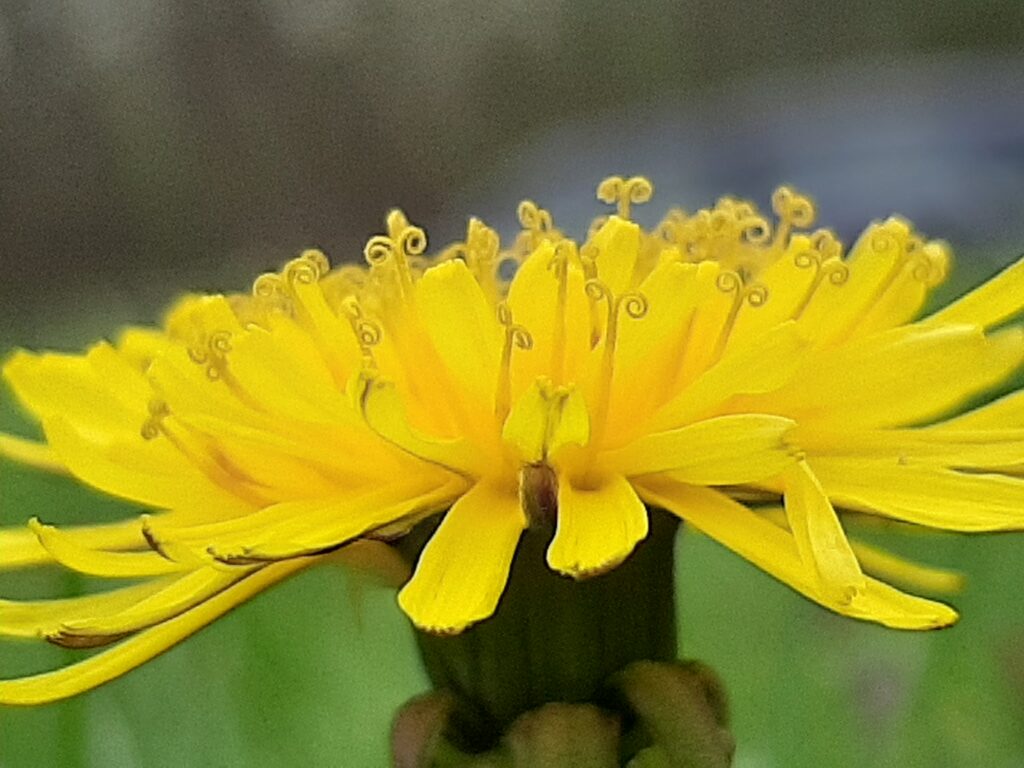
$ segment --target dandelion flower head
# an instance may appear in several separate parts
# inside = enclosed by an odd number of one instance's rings
[[[899,628],[926,629],[953,624],[957,614],[945,604],[900,591],[876,577],[911,575],[919,583],[945,584],[951,578],[848,540],[839,515],[845,510],[954,531],[1004,530],[1024,525],[1024,393],[1015,392],[987,405],[968,407],[1018,370],[1024,360],[1024,333],[1006,322],[1024,308],[1024,261],[943,309],[921,318],[930,291],[947,277],[949,254],[944,243],[924,239],[899,217],[871,224],[847,252],[829,229],[815,229],[812,201],[785,186],[774,192],[771,217],[732,197],[692,214],[675,209],[648,231],[631,221],[631,209],[653,195],[647,179],[613,177],[601,183],[597,196],[615,210],[594,220],[586,239],[572,240],[533,202],[519,206],[520,234],[504,247],[495,231],[473,218],[463,241],[428,256],[425,233],[395,210],[365,248],[365,266],[330,267],[323,253],[308,250],[276,273],[260,276],[249,294],[187,296],[171,309],[162,328],[133,328],[78,355],[17,352],[3,372],[23,406],[41,422],[45,443],[0,435],[0,453],[60,473],[146,508],[142,517],[111,524],[60,528],[32,519],[26,528],[0,530],[0,569],[53,564],[117,581],[118,587],[80,598],[0,602],[0,635],[105,649],[68,668],[0,682],[0,702],[25,704],[62,698],[93,687],[138,666],[278,580],[331,557],[381,567],[394,555],[386,544],[431,515],[440,520],[399,594],[399,604],[419,628],[438,633],[458,633],[495,612],[523,529],[550,526],[549,567],[576,580],[600,574],[623,562],[648,532],[649,508],[666,509],[804,595],[838,613]]]

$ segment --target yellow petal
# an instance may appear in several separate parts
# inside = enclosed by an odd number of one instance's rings
[[[929,592],[951,594],[962,590],[964,583],[964,574],[953,571],[926,566],[903,558],[860,541],[852,540],[851,545],[855,554],[865,571],[889,581],[898,583],[913,589]]]
[[[249,395],[244,403],[236,391],[229,388],[223,380],[211,381],[204,368],[193,361],[184,347],[175,346],[166,350],[150,364],[148,375],[155,390],[173,413],[191,417],[196,414],[213,416],[240,424],[256,427],[272,425],[284,426],[280,414],[272,417],[262,412],[262,406]]]
[[[328,421],[351,422],[355,420],[341,384],[335,380],[330,369],[310,336],[293,321],[285,317],[277,317],[271,331],[254,326],[232,339],[232,348],[228,355],[230,370],[242,388],[267,410],[285,417],[314,423]]]
[[[370,534],[391,537],[406,533],[417,522],[448,506],[466,488],[464,483],[457,481],[447,485],[417,494],[409,491],[404,499],[388,503],[360,500],[356,503],[311,506],[316,512],[298,528],[288,525],[270,528],[262,532],[256,543],[226,550],[215,547],[207,547],[216,558],[230,562],[265,562],[330,552],[343,545],[348,545],[359,535]],[[293,508],[291,512],[295,513],[301,503],[294,503]]]
[[[851,337],[864,336],[904,324],[915,318],[923,307],[932,287],[918,272],[923,266],[914,259],[908,259],[906,263],[890,283],[851,327]],[[944,252],[944,247],[937,243],[929,243],[920,247],[926,252]],[[933,258],[947,260],[948,256],[943,253],[941,257],[936,254]]]
[[[29,521],[29,527],[37,537],[40,543],[57,563],[80,573],[107,578],[131,578],[164,575],[182,571],[181,566],[162,557],[154,551],[130,552],[108,552],[81,546],[73,533],[65,534],[55,527],[42,524],[35,517]]]
[[[838,613],[896,628],[922,630],[948,626],[958,619],[956,612],[944,604],[903,593],[867,576],[864,591],[848,602],[838,602],[821,588],[819,581],[800,556],[793,536],[770,521],[724,495],[710,489],[688,486],[657,479],[647,479],[637,488],[649,504],[668,510],[807,597]]]
[[[980,325],[987,328],[998,324],[1021,312],[1024,307],[1024,258],[1007,267],[999,274],[961,298],[926,318],[924,322],[930,324],[963,323]]]
[[[65,668],[28,677],[0,681],[0,704],[17,705],[33,705],[57,701],[97,687],[128,672],[172,647],[208,624],[265,589],[317,561],[312,559],[283,562],[260,569],[210,599],[172,619],[133,636],[108,650]]]
[[[808,454],[817,457],[874,458],[958,468],[1003,468],[1024,464],[1024,428],[1006,429],[959,429],[944,422],[934,426],[915,429],[859,430],[855,429],[845,430],[836,425],[815,429],[813,424],[797,429],[794,439]]]
[[[163,324],[171,338],[178,343],[191,345],[216,333],[225,333],[233,335],[242,332],[242,327],[228,299],[222,295],[192,295],[185,296],[178,300],[165,315]]]
[[[805,462],[800,462],[787,471],[785,478],[785,506],[788,522],[801,558],[818,577],[822,591],[835,603],[847,604],[866,589],[865,579],[832,505],[822,489],[818,481]]]
[[[295,463],[305,464],[309,470],[319,472],[345,485],[358,484],[361,479],[371,478],[386,480],[407,468],[413,461],[375,434],[360,416],[360,422],[344,429],[335,424],[302,424],[293,429],[279,423],[274,427],[269,424],[258,427],[205,413],[175,414],[175,419],[190,428],[208,435],[216,435],[217,443],[229,454],[236,453],[238,461],[263,464],[281,458],[283,463],[293,467]],[[271,473],[252,467],[256,477],[279,480]]]
[[[498,321],[495,308],[489,303],[483,291],[464,262],[456,259],[428,269],[416,286],[416,302],[422,322],[435,348],[456,382],[483,410],[493,411],[500,363],[504,342],[504,333]]]
[[[138,631],[170,619],[191,608],[229,586],[245,575],[245,571],[227,572],[210,568],[188,572],[169,583],[157,582],[159,589],[140,595],[140,599],[117,610],[94,611],[84,616],[65,616],[58,629],[47,633],[48,639],[59,644],[74,644],[75,639],[114,637]]]
[[[662,407],[651,420],[651,428],[659,431],[680,426],[708,414],[737,395],[752,395],[774,391],[783,386],[795,376],[809,348],[794,322],[787,322],[773,329],[755,343],[731,351],[719,362]]]
[[[585,293],[583,272],[575,256],[563,255],[565,267],[565,285],[564,306],[560,302],[560,279],[553,264],[556,249],[546,240],[519,267],[509,288],[507,302],[515,323],[522,325],[531,335],[534,347],[526,354],[513,354],[511,362],[512,390],[514,398],[530,386],[540,376],[550,377],[556,385],[566,383],[566,371],[575,373],[590,351],[590,305]]]
[[[1024,429],[1024,389],[1007,395],[942,423],[943,427],[950,430],[991,430]]]
[[[648,534],[648,518],[646,509],[627,480],[620,475],[609,475],[598,479],[591,487],[575,487],[569,478],[564,476],[559,478],[557,523],[555,535],[547,551],[547,561],[552,569],[576,578],[581,578],[605,571],[621,563]]]
[[[912,424],[942,415],[974,395],[1002,381],[1024,362],[1024,334],[1018,329],[1010,329],[986,336],[976,326],[906,326],[882,333],[856,343],[813,356],[786,387],[760,397],[743,398],[739,403],[744,409],[786,414],[798,421],[841,422],[843,426],[876,427]]]
[[[557,398],[547,442],[547,455],[556,462],[563,449],[573,446],[586,446],[590,439],[591,429],[589,413],[582,393],[574,387],[569,387],[565,397]]]
[[[438,487],[435,478],[427,476],[363,489],[354,489],[345,496],[278,503],[250,514],[219,522],[182,526],[151,521],[147,523],[148,536],[166,555],[182,562],[196,564],[214,559],[245,565],[255,562],[312,554],[341,546],[355,537],[384,526],[416,519],[441,507],[460,493],[464,486],[460,481]]]
[[[910,227],[902,220],[892,218],[884,222],[870,226],[852,247],[847,262],[849,276],[845,282],[835,283],[826,279],[821,282],[798,321],[804,333],[821,344],[841,339],[865,314],[887,285],[894,271],[904,258],[905,249],[911,232]]]
[[[790,419],[758,414],[742,414],[712,418],[673,430],[644,435],[625,446],[602,454],[601,465],[629,476],[669,471],[676,480],[702,485],[738,484],[760,480],[777,474],[795,461],[794,450],[785,438],[795,425]]]
[[[1024,480],[996,474],[965,473],[934,466],[906,463],[893,459],[813,457],[809,463],[833,503],[846,508],[875,513],[924,526],[966,532],[1024,529]]]
[[[752,307],[746,304],[740,309],[730,336],[728,348],[749,344],[775,326],[789,321],[797,314],[817,276],[817,265],[808,256],[815,253],[811,239],[805,235],[794,235],[787,246],[786,251],[757,274],[756,281],[766,288],[769,300],[760,306]]]
[[[346,382],[362,363],[362,353],[348,320],[340,317],[331,309],[324,294],[321,284],[317,282],[307,283],[297,280],[292,283],[291,288],[297,313],[317,340],[319,350],[332,374],[335,381],[340,384]]]
[[[59,417],[51,417],[43,423],[49,444],[77,478],[105,492],[153,507],[196,509],[204,507],[222,512],[247,510],[251,507],[238,496],[214,483],[167,441],[161,438],[147,441],[138,436],[123,442],[96,442],[79,433],[71,424]]]
[[[138,518],[100,525],[70,527],[61,530],[64,536],[73,538],[79,547],[111,551],[145,548],[146,543],[142,533],[142,525]],[[54,561],[53,557],[40,543],[35,533],[25,526],[24,528],[0,528],[0,571],[50,563]]]
[[[106,437],[128,433],[137,433],[147,415],[147,398],[143,397],[134,402],[128,402],[116,388],[119,380],[101,377],[88,356],[79,356],[56,354],[34,355],[19,350],[4,364],[3,373],[20,401],[38,418],[43,419],[55,415],[75,425],[78,430],[91,436]],[[113,354],[108,345],[102,343],[93,347],[92,351],[105,350]],[[137,371],[130,371],[130,376],[141,377]]]
[[[724,270],[718,262],[709,260],[699,264],[696,276],[698,284],[697,291],[701,299],[696,307],[688,328],[686,346],[679,359],[676,391],[693,381],[718,362],[722,349],[720,342],[730,330],[730,318],[735,306],[735,293],[721,289],[720,281],[725,280],[724,276],[733,274]]]
[[[515,491],[479,483],[457,501],[445,515],[439,527],[422,551],[413,576],[398,596],[400,606],[417,626],[428,631],[440,633],[456,633],[492,614],[505,587],[512,558],[526,520]]]
[[[608,287],[613,295],[618,296],[634,288],[634,274],[641,241],[639,227],[634,223],[612,215],[594,235],[589,242],[596,252],[597,277]]]
[[[59,474],[64,474],[68,472],[67,467],[62,463],[49,446],[44,443],[21,438],[11,435],[0,433],[0,456],[30,467]]]
[[[639,289],[648,302],[648,310],[641,320],[622,319],[619,324],[614,362],[615,372],[612,383],[609,432],[627,435],[642,424],[645,417],[669,397],[685,350],[691,320],[695,310],[712,286],[701,280],[702,269],[698,265],[666,260],[658,265],[644,280]]]
[[[964,575],[958,572],[929,566],[914,562],[892,553],[851,537],[850,545],[857,559],[864,571],[874,576],[897,583],[912,589],[927,592],[952,594],[962,590],[964,583]],[[757,513],[785,530],[789,530],[786,513],[782,507],[769,506],[757,508]],[[859,522],[868,522],[863,517]]]
[[[393,384],[385,381],[362,379],[360,397],[363,414],[371,429],[387,441],[410,454],[438,466],[471,476],[481,476],[494,467],[493,458],[470,441],[463,439],[440,439],[421,434],[409,424],[403,403]]]
[[[116,344],[116,349],[129,365],[140,371],[145,371],[151,362],[168,348],[171,342],[166,334],[154,328],[140,327],[127,327],[119,334]]]
[[[26,601],[0,600],[0,635],[25,638],[39,638],[58,633],[66,623],[95,621],[97,617],[116,615],[173,583],[175,577],[165,577],[101,593],[79,597],[61,599]]]
[[[547,440],[552,407],[553,389],[547,380],[536,380],[514,403],[503,425],[502,437],[505,442],[516,447],[522,460],[527,463],[536,463],[544,460],[547,450]]]

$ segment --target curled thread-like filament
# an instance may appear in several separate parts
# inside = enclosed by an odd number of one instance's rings
[[[342,302],[345,313],[349,320],[350,325],[365,362],[369,367],[373,367],[374,361],[372,349],[382,341],[383,332],[379,325],[366,317],[357,299],[353,296],[348,296]]]
[[[831,255],[841,252],[837,242],[833,239],[821,238],[813,241],[814,249],[797,252],[793,258],[795,265],[801,269],[814,269],[815,273],[811,283],[792,315],[793,319],[800,319],[821,284],[826,280],[833,286],[841,286],[849,280],[850,271],[848,266],[839,255]]]
[[[570,261],[574,255],[575,251],[571,241],[563,240],[556,244],[554,253],[548,265],[548,269],[553,273],[557,281],[557,291],[555,317],[553,319],[553,337],[551,367],[553,379],[556,383],[561,383],[564,377],[565,355],[567,332],[567,318],[568,288]]]
[[[148,404],[148,416],[140,430],[141,437],[147,441],[155,439],[163,432],[163,421],[170,413],[167,403],[162,400],[156,399],[151,399]]]
[[[513,349],[530,350],[533,346],[533,338],[524,327],[514,322],[511,310],[505,302],[500,302],[497,306],[496,311],[498,322],[504,327],[505,335],[499,372],[499,379],[495,397],[495,414],[499,421],[503,421],[511,409],[511,360]]]
[[[191,361],[196,364],[204,367],[207,378],[213,381],[221,380],[225,375],[227,367],[227,355],[232,349],[230,331],[216,331],[208,336],[204,347],[189,348],[187,353]]]
[[[601,438],[609,412],[619,321],[622,312],[634,319],[641,319],[646,315],[649,309],[648,299],[641,293],[632,291],[615,296],[604,282],[593,278],[586,281],[585,286],[586,294],[595,307],[601,303],[607,304],[607,311],[603,342],[603,351],[595,410],[593,414],[591,432],[591,442],[592,450],[596,450]]]
[[[716,286],[721,292],[733,295],[733,300],[723,324],[714,348],[713,358],[717,359],[724,350],[742,306],[746,304],[752,308],[762,307],[770,297],[767,287],[759,283],[747,283],[741,275],[733,271],[723,271],[716,277]]]
[[[288,262],[283,271],[285,283],[290,287],[296,284],[311,285],[317,283],[329,270],[329,263],[326,257],[322,252],[315,250],[307,250],[298,257]]]
[[[775,236],[772,242],[773,248],[780,249],[784,247],[793,229],[805,229],[813,225],[816,215],[815,207],[811,199],[786,186],[781,186],[773,193],[771,201],[773,210],[778,218]]]
[[[393,210],[387,218],[388,234],[372,236],[364,246],[364,257],[371,268],[381,268],[392,264],[397,272],[400,289],[403,297],[410,298],[412,289],[412,276],[411,263],[425,252],[427,245],[427,240],[424,230],[409,223],[404,214],[398,210]]]
[[[549,211],[539,207],[533,200],[524,200],[519,205],[517,211],[517,217],[524,231],[527,248],[531,251],[535,249],[546,239],[550,237],[554,230],[553,220]]]
[[[627,179],[617,176],[613,176],[604,179],[597,187],[597,198],[602,202],[616,205],[617,215],[623,219],[629,219],[632,205],[648,202],[652,198],[654,189],[650,181],[644,177],[636,176]]]
[[[314,249],[310,249],[288,262],[280,273],[264,273],[253,282],[252,295],[266,306],[290,313],[294,307],[294,290],[296,285],[314,285],[330,271],[329,261],[323,253]]]

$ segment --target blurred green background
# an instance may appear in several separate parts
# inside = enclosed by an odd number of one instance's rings
[[[533,196],[572,229],[596,211],[591,191],[604,174],[649,173],[658,189],[649,218],[672,203],[696,208],[727,192],[765,201],[777,183],[795,183],[818,198],[823,219],[849,240],[866,221],[898,211],[956,247],[959,267],[947,295],[982,279],[1024,251],[1024,5],[1014,2],[842,4],[708,2],[596,3],[270,0],[214,4],[193,0],[37,0],[0,6],[0,353],[19,346],[75,349],[128,323],[153,321],[180,291],[238,289],[309,245],[324,247],[336,262],[355,259],[389,207],[400,204],[439,244],[459,236],[470,213],[510,232],[518,199]],[[907,635],[840,619],[806,602],[712,542],[685,533],[680,539],[679,574],[683,654],[709,661],[724,677],[732,697],[738,768],[825,766],[1021,766],[1024,756],[1024,537],[871,534],[872,540],[970,574],[967,590],[953,600],[965,618],[951,631]],[[390,712],[425,686],[407,627],[389,592],[324,569],[285,583],[128,677],[73,701],[32,710],[0,709],[0,766],[384,766]],[[68,482],[0,464],[0,523],[112,519],[130,510]],[[0,579],[4,596],[70,594],[91,588],[86,580],[42,570]],[[0,644],[0,676],[67,664],[74,652]],[[0,428],[33,435],[5,390],[0,401]]]

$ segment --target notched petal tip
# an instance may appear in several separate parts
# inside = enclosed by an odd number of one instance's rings
[[[649,524],[647,509],[627,480],[616,474],[599,479],[589,487],[574,485],[571,478],[560,477],[558,489],[558,517],[555,535],[547,551],[547,563],[553,570],[576,579],[589,578],[611,570],[623,562],[648,534]]]

